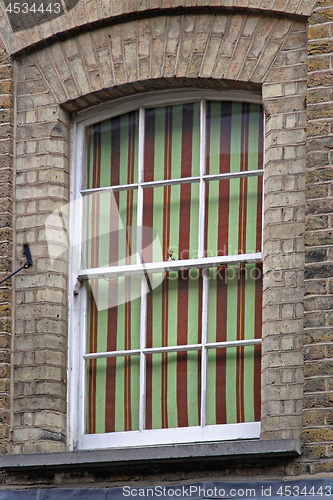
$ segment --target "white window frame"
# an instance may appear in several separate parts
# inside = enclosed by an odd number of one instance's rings
[[[86,287],[82,286],[78,294],[73,293],[79,281],[96,278],[113,277],[120,274],[125,275],[174,271],[196,268],[206,269],[227,264],[237,264],[249,262],[262,262],[262,252],[249,254],[214,257],[203,257],[204,245],[203,238],[199,236],[199,254],[197,259],[179,260],[122,266],[116,266],[88,269],[80,269],[80,245],[70,248],[69,311],[68,397],[67,402],[68,428],[68,442],[70,450],[81,449],[100,449],[163,444],[260,438],[260,422],[239,423],[233,424],[205,425],[206,405],[205,382],[207,353],[208,349],[261,344],[261,339],[227,342],[207,343],[207,307],[203,306],[202,344],[156,348],[145,348],[145,300],[141,306],[140,349],[125,351],[127,355],[140,354],[140,430],[97,434],[85,434],[85,361],[92,358],[123,356],[125,352],[118,351],[105,353],[89,354],[85,352],[86,340],[86,306],[87,298]],[[70,241],[80,242],[82,235],[81,223],[72,223],[81,219],[80,201],[87,193],[108,191],[116,189],[128,189],[128,186],[111,187],[92,189],[82,189],[86,162],[85,128],[88,126],[133,110],[139,109],[139,179],[136,185],[138,192],[138,226],[142,225],[140,218],[142,214],[143,193],[144,185],[153,186],[188,182],[189,179],[183,179],[143,183],[143,147],[144,141],[142,129],[145,108],[173,104],[200,101],[200,177],[190,179],[199,183],[199,204],[202,208],[205,197],[205,181],[210,180],[220,180],[255,175],[263,175],[263,169],[254,171],[213,175],[205,175],[205,112],[204,101],[210,100],[247,102],[262,104],[261,96],[244,92],[222,91],[195,91],[183,90],[157,92],[121,99],[114,103],[98,106],[88,111],[76,114],[72,123],[71,202],[70,217]],[[144,429],[145,384],[144,355],[154,353],[197,350],[203,351],[201,415],[201,426],[184,428],[148,430]],[[208,275],[203,270],[203,304],[208,298]],[[199,210],[199,234],[203,234],[203,209]],[[142,275],[142,288],[144,292],[147,285]]]

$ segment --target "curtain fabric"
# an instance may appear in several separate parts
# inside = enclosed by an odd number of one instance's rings
[[[200,209],[199,189],[200,161],[200,102],[146,109],[144,126],[144,182],[191,178],[190,182],[143,188],[143,226],[155,228],[161,243],[163,260],[198,258],[199,210],[204,210],[204,257],[261,252],[262,212],[262,179],[260,175],[227,179],[205,179],[205,200]],[[109,280],[92,280],[87,288],[87,353],[135,349],[140,348],[140,316],[141,300],[146,300],[146,347],[178,346],[202,343],[203,291],[203,269],[192,270],[150,275],[151,285],[158,279],[160,284],[144,297],[131,300],[134,276]],[[145,407],[145,429],[151,429],[200,426],[202,350],[198,349],[182,352],[146,354]],[[261,313],[262,273],[261,264],[240,264],[236,266],[210,268],[206,273],[208,309],[206,329],[209,343],[261,338]],[[226,348],[209,348],[207,356],[207,425],[260,421],[260,346]],[[97,433],[139,430],[140,355],[132,355],[88,360],[86,364],[86,433]],[[263,118],[261,105],[247,103],[206,101],[206,144],[205,175],[214,175],[263,169]],[[83,258],[87,267],[136,263],[133,254],[137,213],[137,187],[113,191],[113,202],[95,195],[87,205],[85,217],[86,242]],[[132,112],[93,125],[87,129],[87,189],[138,183],[138,112]],[[125,300],[115,306],[99,311],[96,302],[100,293],[113,293],[119,279],[123,280]],[[153,250],[145,254],[145,260],[161,260],[161,256]],[[116,204],[119,215],[113,216],[112,203]],[[147,239],[143,247],[150,245]]]

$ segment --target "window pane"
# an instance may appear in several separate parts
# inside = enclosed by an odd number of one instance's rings
[[[87,128],[87,172],[86,189],[135,183],[137,182],[138,160],[138,110],[103,121]]]
[[[137,212],[137,190],[123,190],[125,191],[108,192],[88,194],[83,197],[84,225],[84,232],[82,256],[82,263],[83,267],[90,268],[130,264],[136,264]],[[150,232],[147,238],[151,244],[152,236]]]
[[[252,177],[217,181],[212,181],[206,182],[206,203],[205,226],[205,250],[207,256],[224,255],[233,255],[245,253],[255,253],[261,251],[262,229],[262,176],[250,176]]]
[[[144,176],[144,182],[176,178],[195,176],[199,176],[200,136],[200,102],[147,109],[145,113],[145,139]]]
[[[198,255],[198,230],[199,208],[199,183],[186,184],[144,189],[143,225],[146,227],[152,227],[157,231],[162,247],[163,260],[169,260],[169,249],[173,251],[172,258],[177,259],[183,259],[196,258]],[[156,257],[154,254],[145,256],[146,261],[157,261],[160,257],[159,251]]]
[[[261,338],[262,318],[262,264],[251,264],[214,268],[209,269],[208,332],[208,342],[219,342],[239,340],[245,340]]]
[[[86,432],[91,434],[109,432],[138,430],[139,428],[140,360],[140,356],[125,356],[127,357],[108,358],[88,360],[86,364],[86,382],[88,389],[86,404]]]
[[[215,174],[248,170],[263,169],[263,113],[262,106],[258,104],[245,103],[225,101],[220,102],[214,101],[207,101],[207,137],[206,174]]]
[[[207,379],[207,425],[236,423],[260,421],[260,367],[261,359],[260,354],[261,350],[260,346],[247,346],[245,347],[237,347],[225,349],[208,349]]]
[[[173,272],[165,273],[164,281],[147,295],[147,347],[175,346],[177,345],[196,344],[201,342],[202,310],[202,273],[197,268],[189,271]],[[161,275],[157,274],[153,276],[152,286],[155,280],[161,282],[162,278]]]
[[[192,351],[190,352],[168,353],[147,355],[146,366],[146,429],[186,427],[200,425],[201,385],[201,353]]]
[[[91,353],[132,349],[136,349],[140,347],[140,311],[141,297],[131,300],[131,286],[135,277],[123,277],[125,284],[125,294],[119,297],[119,303],[113,307],[107,308],[107,299],[103,296],[114,293],[112,289],[114,285],[112,280],[108,281],[103,279],[93,280],[87,284],[87,353]]]

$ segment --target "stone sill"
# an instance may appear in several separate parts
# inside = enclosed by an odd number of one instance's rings
[[[23,471],[37,469],[41,472],[51,468],[67,469],[99,468],[117,466],[129,467],[138,464],[145,466],[152,464],[184,463],[188,464],[194,462],[229,461],[254,459],[261,460],[298,457],[302,454],[300,441],[295,439],[287,439],[265,440],[255,439],[257,440],[243,440],[203,443],[183,444],[129,448],[120,448],[105,450],[97,450],[66,452],[5,455],[0,455],[0,469],[10,471]]]

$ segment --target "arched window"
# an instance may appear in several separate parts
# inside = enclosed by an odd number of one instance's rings
[[[81,244],[73,248],[73,260],[76,264],[75,275],[85,284],[71,302],[75,317],[71,322],[73,386],[78,397],[70,410],[72,424],[77,420],[78,435],[73,438],[79,448],[96,448],[260,437],[260,357],[262,293],[262,190],[263,168],[263,110],[257,95],[169,93],[169,101],[150,97],[129,101],[78,120],[74,197],[80,200],[80,210],[74,209],[75,231],[80,231]]]

